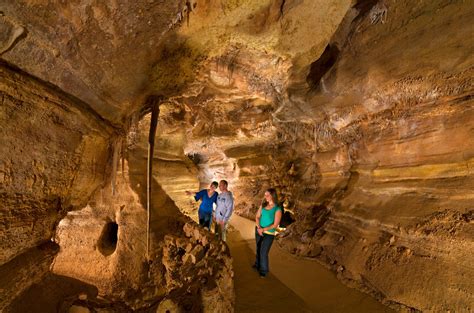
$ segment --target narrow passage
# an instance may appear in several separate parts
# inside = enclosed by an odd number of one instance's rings
[[[275,241],[270,252],[270,274],[265,278],[260,278],[258,274],[251,266],[254,262],[255,254],[254,222],[233,214],[230,225],[235,229],[229,232],[228,241],[232,256],[235,275],[234,279],[236,298],[235,313],[246,312],[293,312],[350,313],[393,312],[391,309],[378,302],[370,296],[345,286],[338,280],[334,274],[315,261],[298,258],[291,255],[279,248]]]

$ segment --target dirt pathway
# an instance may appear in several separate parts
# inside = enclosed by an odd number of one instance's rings
[[[274,275],[270,275],[264,278],[260,278],[257,272],[251,266],[254,261],[254,251],[249,246],[248,242],[242,237],[238,231],[233,231],[228,234],[228,243],[233,259],[234,275],[234,284],[236,296],[235,313],[282,312],[312,312],[302,299],[286,286],[277,279]]]
[[[236,298],[235,312],[311,312],[334,313],[349,312],[353,313],[394,312],[369,296],[358,291],[347,287],[338,280],[333,273],[314,261],[297,258],[280,249],[277,244],[273,245],[270,252],[270,275],[265,278],[260,278],[257,272],[251,268],[255,256],[254,222],[244,218],[234,215],[231,220],[231,224],[237,231],[230,232],[228,242],[234,262],[235,275],[234,279]]]

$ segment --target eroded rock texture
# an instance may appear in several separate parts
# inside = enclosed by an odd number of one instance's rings
[[[282,244],[298,254],[317,256],[341,272],[341,277],[363,285],[389,302],[396,302],[420,310],[438,310],[445,309],[470,310],[474,301],[472,282],[474,275],[467,264],[474,261],[468,251],[473,249],[473,160],[474,120],[472,51],[473,41],[468,39],[470,30],[463,26],[472,13],[461,4],[425,4],[419,7],[385,1],[370,10],[365,19],[353,24],[354,32],[349,36],[334,65],[315,86],[318,91],[303,104],[303,111],[315,111],[322,116],[309,123],[292,122],[283,134],[296,128],[292,150],[295,155],[311,152],[303,161],[295,160],[295,166],[303,178],[308,167],[300,163],[310,158],[317,163],[317,191],[306,188],[312,180],[297,181],[301,188],[296,197],[300,204],[298,222],[290,227],[288,239],[283,239]],[[437,30],[440,35],[435,39],[421,31],[427,27]],[[282,111],[284,116],[299,119],[287,105]],[[343,29],[339,28],[331,44],[337,44],[338,36]],[[378,21],[375,14],[384,14]]]
[[[190,1],[136,1],[128,3],[81,1],[61,3],[42,1],[2,1],[0,16],[1,93],[0,234],[0,272],[14,273],[0,278],[1,310],[32,283],[41,280],[58,249],[54,244],[44,245],[53,238],[60,246],[52,271],[92,284],[109,302],[105,304],[95,299],[70,298],[62,304],[94,307],[114,304],[126,309],[189,310],[232,311],[231,262],[225,246],[210,239],[183,214],[195,215],[195,206],[183,191],[207,186],[211,180],[228,179],[236,200],[236,213],[253,218],[266,188],[275,186],[293,222],[280,237],[279,243],[293,254],[315,258],[338,273],[340,280],[369,293],[393,308],[429,311],[470,311],[474,309],[473,262],[474,163],[473,38],[471,22],[474,8],[469,1],[411,1],[196,0]],[[161,109],[153,168],[152,264],[146,263],[145,224],[146,166],[149,111],[157,104]],[[35,273],[29,282],[25,277],[30,269]],[[206,286],[198,294],[196,281]]]
[[[2,63],[0,69],[1,73],[0,88],[2,103],[0,110],[2,143],[1,148],[2,160],[0,174],[1,187],[0,216],[0,235],[1,241],[0,264],[13,270],[12,265],[30,267],[34,262],[29,255],[38,253],[36,247],[50,241],[53,236],[55,226],[68,210],[84,205],[89,194],[99,187],[104,180],[109,163],[109,141],[116,136],[115,129],[92,112],[79,101],[25,74]],[[1,277],[6,280],[2,285],[7,296],[2,298],[2,306],[11,299],[10,280],[19,279],[9,275]],[[14,291],[18,292],[40,278],[43,272],[34,269],[29,280],[22,280],[24,285]],[[50,267],[44,260],[52,261],[48,252],[44,256],[38,257],[37,265],[45,271]]]
[[[144,177],[133,168],[124,165],[125,173],[119,172],[113,193],[111,185],[99,191],[84,209],[70,213],[59,223],[56,240],[61,249],[54,261],[52,268],[54,274],[71,277],[97,287],[99,296],[106,297],[110,301],[109,306],[120,302],[128,310],[151,308],[164,301],[172,301],[181,311],[229,312],[233,304],[232,264],[227,247],[181,214],[176,206],[158,185],[154,186],[151,226],[151,246],[148,258],[146,248],[147,236],[146,232],[147,216],[140,201],[139,190]],[[97,300],[91,300],[88,307],[98,307]],[[138,189],[133,191],[128,176]]]
[[[20,67],[29,73],[54,84],[66,92],[86,102],[103,117],[115,123],[120,123],[133,111],[133,107],[144,100],[148,74],[152,65],[159,56],[159,45],[163,38],[174,25],[184,6],[184,1],[146,1],[120,2],[71,1],[56,3],[45,1],[10,1],[6,0],[1,2],[2,8],[1,27],[8,30],[2,38],[2,46],[8,47],[0,51],[3,59]],[[21,26],[24,30],[24,36],[16,35]]]
[[[296,220],[281,237],[280,244],[293,253],[317,258],[335,270],[343,281],[363,289],[394,308],[422,310],[471,310],[474,302],[470,251],[473,247],[473,129],[473,39],[468,20],[473,16],[472,6],[467,3],[371,1],[330,5],[326,14],[335,24],[326,31],[312,31],[312,45],[291,45],[292,40],[304,40],[298,36],[311,27],[311,23],[296,19],[312,9],[308,3],[285,1],[277,8],[274,3],[260,7],[247,16],[247,20],[231,23],[229,34],[231,44],[221,48],[213,64],[202,69],[181,100],[191,111],[191,129],[186,150],[200,167],[200,180],[207,184],[211,179],[228,178],[236,196],[238,213],[253,218],[265,188],[277,185],[287,208]],[[190,27],[182,30],[204,41],[214,37],[199,32],[199,25],[212,19],[211,13],[204,19],[198,11],[195,17],[191,16]],[[227,14],[230,20],[250,8],[242,6]],[[293,37],[284,37],[291,28]],[[217,40],[222,28],[216,27]],[[311,50],[316,57],[308,61]],[[317,6],[324,13],[324,6]]]

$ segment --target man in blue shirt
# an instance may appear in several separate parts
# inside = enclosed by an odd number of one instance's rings
[[[190,191],[186,191],[186,195],[193,195],[196,201],[202,200],[198,211],[199,223],[202,226],[210,230],[210,226],[212,217],[213,208],[213,204],[217,202],[218,193],[216,191],[218,184],[215,180],[210,184],[209,189],[204,189],[200,191],[195,193]]]

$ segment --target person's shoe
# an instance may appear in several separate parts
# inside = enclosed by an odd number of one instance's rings
[[[261,273],[259,273],[260,277],[261,278],[265,278],[266,277],[266,273],[259,272]]]

